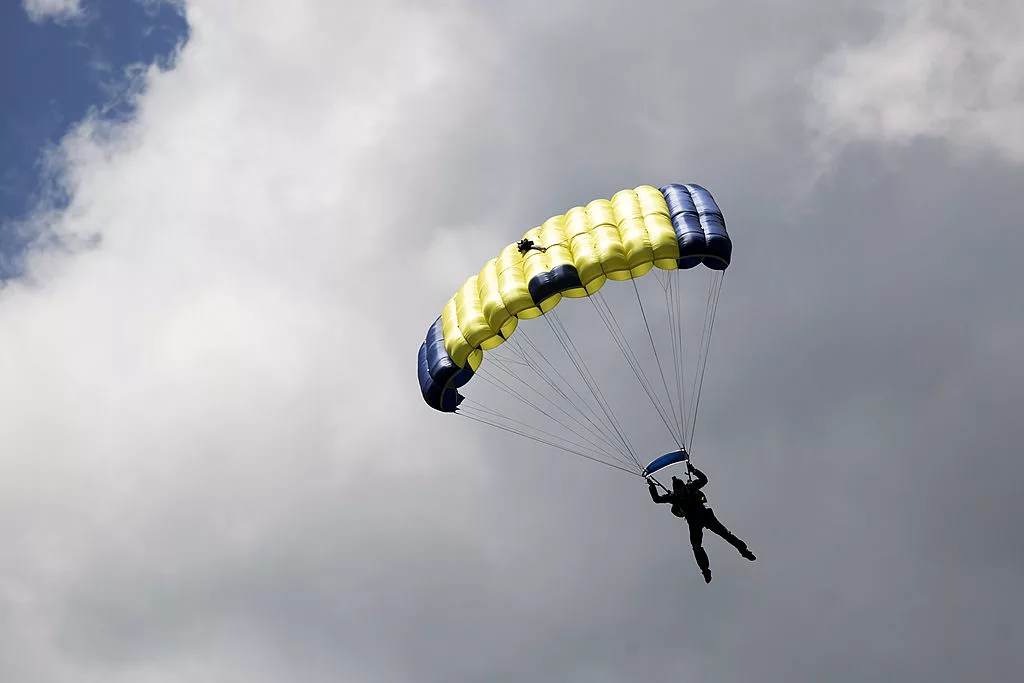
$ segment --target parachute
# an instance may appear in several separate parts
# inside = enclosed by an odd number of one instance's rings
[[[658,188],[648,185],[620,191],[548,219],[508,246],[464,282],[429,328],[418,352],[418,380],[425,403],[440,412],[457,414],[641,477],[689,457],[713,325],[724,273],[731,261],[732,245],[721,210],[708,190],[697,184],[671,184]],[[661,448],[666,431],[676,449],[644,466],[639,453]],[[700,271],[708,275],[702,320],[693,305],[701,301],[696,279],[682,277]],[[684,331],[700,330],[695,364],[687,363]],[[642,409],[643,397],[623,399],[627,389],[640,387],[654,410]],[[608,364],[609,350],[619,349],[626,364]],[[557,307],[563,299],[590,301],[592,306]],[[631,288],[604,287],[608,281],[633,283]],[[584,320],[563,320],[562,309],[572,318],[590,315]],[[477,391],[482,383],[491,391]]]

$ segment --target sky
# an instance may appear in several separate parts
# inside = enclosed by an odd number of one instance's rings
[[[1020,405],[1024,405],[1024,312],[1020,194],[1024,180],[1024,4],[1003,2],[879,1],[478,3],[458,0],[108,2],[27,0],[3,4],[2,27],[0,378],[0,679],[15,681],[342,681],[378,682],[703,680],[710,681],[1014,680],[1021,666],[1024,554]],[[718,538],[705,538],[715,580],[703,583],[682,523],[650,500],[642,481],[431,409],[418,396],[414,354],[447,298],[488,259],[547,217],[628,186],[699,181],[722,205],[735,247],[716,317],[694,460],[711,477],[706,492],[716,512],[759,556],[750,564]]]
[[[23,219],[42,202],[54,208],[65,208],[68,198],[54,176],[59,173],[60,140],[87,116],[108,122],[128,119],[133,113],[134,97],[143,83],[141,72],[152,64],[166,67],[187,37],[187,26],[178,6],[164,2],[120,2],[93,0],[83,5],[77,0],[13,0],[0,6],[0,88],[5,101],[0,122],[0,280],[20,274],[25,250],[30,250],[37,235],[21,228]]]

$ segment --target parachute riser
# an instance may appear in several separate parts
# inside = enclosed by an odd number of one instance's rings
[[[663,484],[657,479],[653,475],[643,474],[644,478],[649,481],[653,481],[655,484],[667,493],[671,493],[671,490]]]

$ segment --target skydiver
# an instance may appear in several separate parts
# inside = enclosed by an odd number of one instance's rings
[[[687,461],[687,470],[696,476],[695,480],[688,483],[674,476],[672,478],[672,491],[659,495],[653,480],[648,476],[649,490],[654,503],[671,503],[673,515],[685,518],[688,524],[691,544],[696,560],[706,583],[710,583],[712,578],[707,553],[702,547],[703,531],[706,528],[719,535],[739,550],[741,556],[751,561],[757,559],[745,543],[739,539],[718,520],[711,508],[706,506],[707,500],[701,489],[709,482],[707,476]]]
[[[546,252],[547,248],[542,246],[538,245],[530,239],[524,238],[517,243],[518,250],[524,255],[531,250],[536,250],[542,252]]]

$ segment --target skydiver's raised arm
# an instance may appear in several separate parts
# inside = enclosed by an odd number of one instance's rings
[[[698,490],[702,488],[708,483],[708,479],[705,474],[698,469],[689,464],[689,470],[694,474],[696,478],[693,484],[693,488]]]
[[[666,503],[670,502],[670,497],[668,493],[663,494],[659,494],[656,487],[654,483],[649,481],[649,491],[653,501],[656,503]]]

